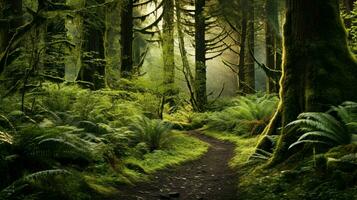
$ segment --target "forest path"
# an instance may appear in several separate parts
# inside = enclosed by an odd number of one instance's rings
[[[237,175],[234,170],[229,168],[228,163],[233,156],[234,152],[234,145],[226,142],[220,141],[202,134],[198,131],[189,131],[186,133],[200,139],[201,140],[210,144],[208,151],[199,159],[174,167],[157,172],[151,182],[139,183],[134,186],[126,186],[120,189],[122,192],[118,199],[127,200],[158,200],[162,199],[173,200],[177,199],[182,200],[191,200],[195,199],[206,200],[233,200],[237,199]]]

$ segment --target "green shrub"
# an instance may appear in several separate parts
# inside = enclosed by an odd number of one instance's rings
[[[171,126],[170,124],[160,120],[155,119],[153,120],[148,119],[150,118],[144,117],[140,117],[132,123],[129,128],[133,137],[137,142],[138,143],[142,142],[146,143],[146,144],[150,150],[151,151],[157,150],[163,148],[164,146],[168,141],[171,135]]]

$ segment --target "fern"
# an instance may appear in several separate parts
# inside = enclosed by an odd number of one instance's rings
[[[9,134],[5,132],[1,132],[0,130],[0,144],[3,143],[12,144],[13,142],[13,137]]]
[[[147,144],[151,152],[152,151],[162,148],[168,140],[171,135],[170,133],[172,128],[170,124],[157,119],[151,120],[146,117],[140,117],[132,123],[129,128],[131,133],[135,139],[139,142],[143,142]]]
[[[227,108],[219,112],[215,112],[210,115],[208,119],[208,128],[223,131],[229,131],[234,132],[240,134],[244,134],[248,133],[252,135],[255,134],[260,133],[268,123],[273,113],[276,108],[277,102],[277,98],[273,96],[263,95],[258,94],[238,98],[234,100],[233,107]]]
[[[325,113],[313,112],[301,113],[296,120],[290,123],[285,127],[288,132],[296,130],[303,133],[298,139],[298,140],[289,146],[289,149],[297,145],[306,143],[310,143],[318,145],[320,144],[331,146],[335,146],[343,144],[348,144],[353,142],[353,136],[356,132],[357,122],[357,117],[356,113],[357,109],[357,103],[351,102],[346,102],[338,106],[333,106],[330,110]],[[332,115],[335,112],[338,118],[337,118]]]
[[[29,185],[30,182],[38,182],[49,179],[51,177],[52,177],[60,175],[68,175],[72,174],[69,171],[61,169],[53,169],[49,170],[39,171],[25,176],[15,181],[11,184],[0,191],[0,199],[8,199],[13,196],[20,192]]]

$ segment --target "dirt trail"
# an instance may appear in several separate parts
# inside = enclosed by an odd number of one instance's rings
[[[151,182],[147,183],[140,183],[135,186],[126,186],[119,189],[124,192],[118,199],[125,200],[157,200],[164,199],[173,200],[177,199],[184,200],[191,200],[195,199],[208,200],[233,200],[237,199],[237,193],[236,189],[237,183],[237,177],[235,172],[228,167],[228,162],[233,156],[234,147],[233,144],[220,141],[203,135],[196,131],[191,131],[187,133],[192,135],[211,145],[207,153],[197,160],[183,164],[183,165],[160,171],[156,174]]]

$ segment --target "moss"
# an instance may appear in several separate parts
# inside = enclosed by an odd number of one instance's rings
[[[351,143],[353,144],[351,144],[340,146],[335,147],[331,149],[326,153],[326,157],[335,158],[341,158],[343,156],[353,153],[357,153],[357,144]]]
[[[206,131],[208,130],[204,131],[204,134],[215,138],[220,140],[227,141],[231,142],[231,143],[235,144],[236,148],[235,146],[234,156],[231,160],[229,164],[230,167],[234,168],[247,162],[250,156],[254,153],[256,144],[258,140],[258,137],[245,137],[223,132],[211,131]]]
[[[185,135],[181,133],[177,132],[175,136],[171,138],[167,149],[157,150],[151,153],[144,155],[143,159],[140,159],[132,157],[127,158],[124,162],[134,164],[139,166],[147,173],[151,174],[157,171],[168,167],[169,166],[178,165],[182,163],[187,161],[196,159],[205,153],[208,149],[208,144],[201,141],[201,140]],[[192,151],[193,148],[196,151]]]

